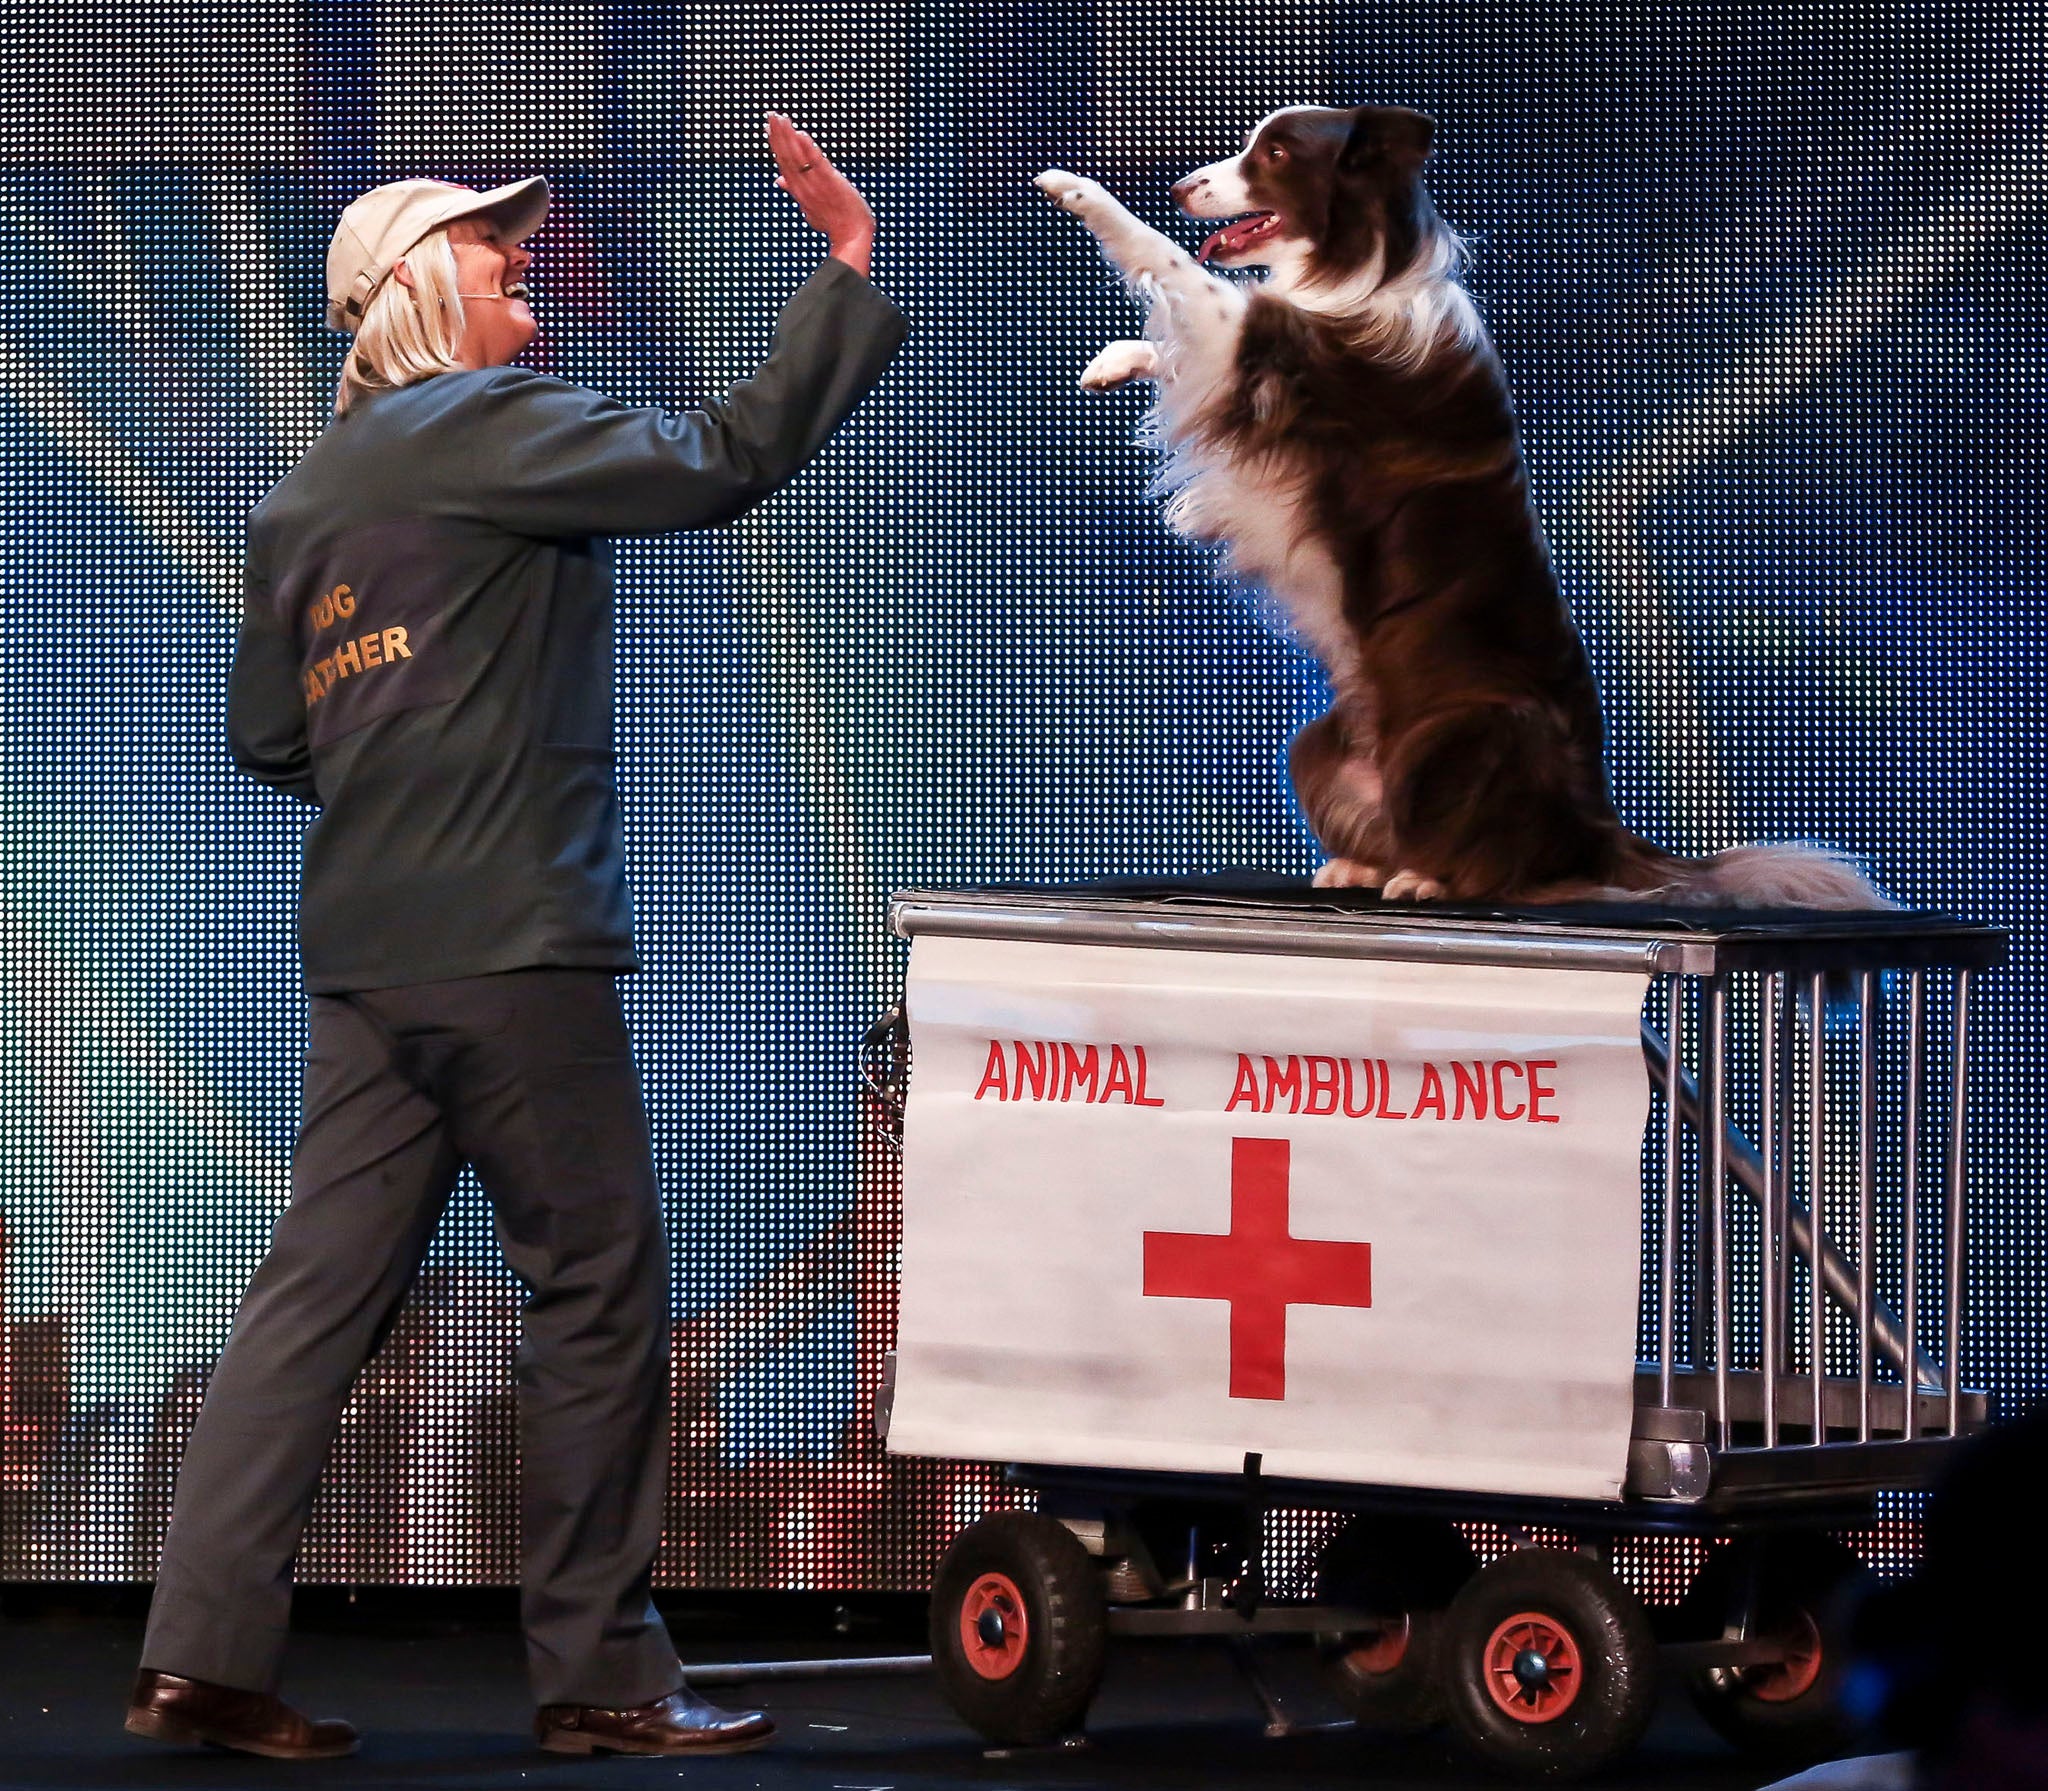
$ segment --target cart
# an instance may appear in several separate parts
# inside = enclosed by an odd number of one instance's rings
[[[988,1513],[959,1531],[935,1574],[933,1659],[949,1701],[992,1744],[1042,1745],[1078,1735],[1114,1636],[1209,1636],[1236,1644],[1277,1734],[1291,1727],[1257,1671],[1254,1639],[1307,1638],[1360,1726],[1403,1732],[1444,1725],[1471,1755],[1514,1777],[1578,1777],[1629,1750],[1647,1724],[1661,1674],[1680,1673],[1709,1722],[1740,1747],[1791,1762],[1838,1747],[1844,1602],[1866,1571],[1836,1532],[1872,1520],[1880,1495],[1924,1487],[1988,1407],[1958,1376],[1966,1256],[1965,1095],[1974,976],[2005,961],[2000,930],[1923,915],[1688,915],[1630,907],[1504,912],[1393,907],[1275,879],[1258,885],[907,892],[892,901],[891,928],[912,942],[907,998],[869,1031],[862,1072],[907,1150],[901,1334],[876,1419],[891,1451],[991,1460],[1033,1508]],[[1174,1366],[1121,1364],[1100,1323],[1109,1295],[1021,1306],[1015,1260],[1064,1250],[1080,1281],[1128,1247],[1093,1215],[1185,1193],[1180,1141],[1217,1136],[1230,1133],[1234,1176],[1270,1170],[1285,1149],[1343,1152],[1332,1202],[1374,1183],[1373,1225],[1391,1237],[1435,1214],[1433,1187],[1389,1179],[1390,1151],[1478,1185],[1443,1203],[1451,1264],[1427,1269],[1429,1302],[1532,1300],[1510,1328],[1557,1336],[1558,1386],[1545,1336],[1500,1337],[1491,1376],[1472,1368],[1399,1405],[1375,1378],[1427,1372],[1392,1361],[1408,1248],[1324,1265],[1372,1272],[1353,1292],[1285,1291],[1277,1369],[1231,1298],[1231,1384],[1148,1394]],[[1575,1062],[1586,1070],[1586,1143],[1570,1127],[1407,1125],[1398,1057],[1353,1053],[1339,1106],[1320,1055],[1277,1055],[1291,1027],[1357,1042],[1406,1000],[1406,1039],[1452,1039],[1485,1106],[1481,1034],[1425,1025],[1437,1000],[1473,1001],[1471,1027],[1531,987],[1569,1014],[1590,987],[1605,1018],[1532,1053],[1533,1020],[1508,1017],[1528,1068],[1490,1091],[1519,1120]],[[1230,1113],[1176,1118],[1160,1083],[1175,1051],[1245,1025]],[[1616,1553],[1665,1537],[1687,1583],[1653,1606],[1622,1582]],[[954,1025],[991,1037],[977,1092],[930,1093]],[[1148,1300],[1143,1324],[1224,1325],[1220,1297]],[[1569,1268],[1511,1278],[1551,1244],[1529,1206],[1572,1217]],[[1157,1224],[1146,1221],[1146,1294],[1185,1294]],[[1469,1264],[1500,1225],[1514,1237],[1489,1292]],[[1282,1511],[1310,1532],[1285,1566],[1269,1558]],[[1240,1205],[1229,1237],[1191,1238],[1218,1262],[1244,1260]],[[1357,1396],[1383,1402],[1324,1436],[1313,1421]],[[1044,1218],[1003,1223],[1039,1174]],[[1496,1186],[1476,1164],[1505,1163],[1539,1195]],[[1343,1235],[1339,1204],[1302,1219],[1295,1226]]]

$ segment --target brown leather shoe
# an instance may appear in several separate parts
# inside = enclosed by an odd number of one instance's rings
[[[137,1674],[124,1725],[129,1732],[176,1745],[207,1745],[277,1759],[322,1759],[352,1755],[360,1745],[356,1729],[340,1719],[308,1720],[273,1696],[146,1669]]]
[[[763,1712],[728,1712],[698,1698],[686,1684],[653,1703],[622,1709],[568,1705],[548,1705],[538,1711],[534,1731],[542,1749],[571,1754],[602,1752],[641,1755],[706,1755],[744,1752],[763,1745],[774,1735],[774,1724]]]

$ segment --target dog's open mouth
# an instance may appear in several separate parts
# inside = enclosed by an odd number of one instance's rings
[[[1198,259],[1205,263],[1217,255],[1237,255],[1280,229],[1281,221],[1279,214],[1272,212],[1259,212],[1237,220],[1209,236],[1200,249]]]

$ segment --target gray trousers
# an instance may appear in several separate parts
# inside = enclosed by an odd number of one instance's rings
[[[367,993],[312,997],[303,1129],[294,1154],[292,1198],[240,1307],[184,1456],[142,1654],[143,1667],[264,1693],[277,1690],[288,1623],[294,1558],[350,1386],[391,1327],[464,1161],[478,1168],[507,1261],[528,1289],[518,1367],[522,1613],[534,1701],[625,1707],[662,1698],[682,1681],[674,1647],[649,1595],[668,1461],[668,1263],[648,1130],[615,981],[611,972],[538,969]]]

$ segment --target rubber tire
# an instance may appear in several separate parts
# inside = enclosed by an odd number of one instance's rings
[[[1462,1588],[1449,1606],[1442,1675],[1453,1732],[1464,1748],[1487,1765],[1520,1778],[1559,1780],[1581,1777],[1624,1755],[1637,1744],[1652,1715],[1656,1697],[1656,1642],[1648,1616],[1636,1596],[1603,1565],[1584,1554],[1532,1547],[1514,1551],[1482,1569]],[[1485,1686],[1486,1649],[1498,1625],[1520,1612],[1536,1612],[1565,1631],[1577,1645],[1582,1674],[1577,1697],[1563,1712],[1543,1723],[1524,1722],[1501,1709]]]
[[[1874,1576],[1847,1547],[1817,1532],[1778,1532],[1715,1549],[1681,1602],[1691,1630],[1709,1636],[1721,1633],[1729,1596],[1747,1553],[1756,1557],[1760,1608],[1756,1631],[1765,1635],[1794,1622],[1799,1611],[1811,1618],[1821,1641],[1821,1670],[1809,1690],[1792,1700],[1770,1701],[1757,1697],[1750,1688],[1755,1675],[1742,1669],[1704,1668],[1688,1676],[1688,1691],[1708,1725],[1746,1755],[1768,1763],[1795,1767],[1837,1757],[1854,1746],[1857,1732],[1841,1706],[1850,1613],[1857,1596],[1874,1583]]]
[[[1409,1621],[1407,1647],[1395,1665],[1377,1672],[1360,1664],[1350,1638],[1337,1634],[1318,1635],[1318,1649],[1326,1681],[1363,1729],[1391,1735],[1416,1735],[1438,1726],[1446,1716],[1441,1666],[1448,1603],[1478,1568],[1469,1542],[1448,1520],[1399,1515],[1361,1514],[1353,1517],[1326,1547],[1316,1573],[1316,1601],[1349,1606]]]
[[[1060,1523],[1032,1512],[1003,1512],[981,1518],[956,1537],[941,1562],[934,1583],[930,1613],[931,1650],[940,1686],[960,1717],[994,1744],[1016,1746],[1050,1743],[1078,1729],[1098,1689],[1103,1671],[1107,1626],[1100,1571],[1079,1541]],[[988,1572],[1007,1575],[1023,1600],[1027,1624],[1024,1660],[1007,1678],[986,1679],[969,1664],[959,1635],[963,1603],[978,1580]]]

